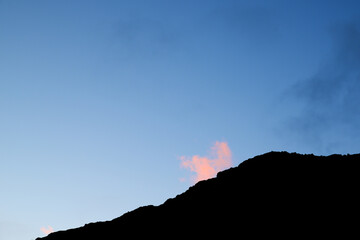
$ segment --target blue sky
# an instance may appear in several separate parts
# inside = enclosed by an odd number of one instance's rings
[[[216,141],[226,142],[231,150],[234,166],[250,157],[273,150],[281,150],[320,154],[358,152],[360,112],[359,108],[360,72],[360,7],[358,1],[123,1],[33,1],[1,0],[0,8],[0,238],[9,240],[32,239],[43,235],[39,228],[51,226],[56,230],[77,227],[89,222],[112,219],[142,205],[158,204],[186,190],[192,183],[178,180],[190,177],[192,173],[180,167],[180,156],[207,155]]]

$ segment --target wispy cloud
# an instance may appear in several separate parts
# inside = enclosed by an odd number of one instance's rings
[[[326,152],[339,151],[340,146],[348,146],[358,137],[360,124],[360,112],[359,108],[360,100],[360,29],[359,24],[353,23],[338,27],[334,32],[334,53],[315,74],[308,79],[298,82],[290,91],[295,101],[300,101],[304,103],[304,107],[299,116],[289,121],[290,130],[309,143]],[[333,149],[335,145],[337,148]],[[348,149],[348,147],[343,148]]]
[[[180,157],[181,163],[181,167],[187,168],[191,171],[196,173],[192,180],[193,183],[215,177],[218,172],[223,170],[232,166],[232,156],[230,148],[226,142],[217,142],[211,148],[210,156],[200,157],[202,156],[196,155],[190,157],[182,156]]]
[[[50,226],[47,227],[49,228],[43,227],[41,227],[40,230],[46,235],[50,234],[50,233],[54,232],[53,228]]]

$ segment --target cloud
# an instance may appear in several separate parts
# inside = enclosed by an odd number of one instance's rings
[[[55,231],[53,229],[51,226],[48,226],[48,228],[42,227],[39,229],[46,235],[47,235]]]
[[[290,130],[304,141],[314,146],[324,152],[343,151],[341,150],[350,151],[349,146],[353,144],[354,138],[358,138],[360,131],[360,94],[360,30],[359,25],[355,23],[351,23],[337,27],[333,33],[334,45],[333,54],[316,73],[308,79],[300,81],[293,86],[290,90],[293,100],[303,103],[303,108],[299,112],[300,115],[289,120]]]
[[[238,1],[208,1],[205,5],[200,1],[182,1],[176,2],[174,1],[170,4],[162,4],[166,9],[166,14],[153,14],[159,10],[154,4],[147,4],[134,10],[128,9],[125,5],[122,9],[114,29],[114,35],[117,54],[124,57],[149,57],[169,55],[175,52],[180,51],[182,55],[186,53],[194,55],[194,49],[197,51],[203,47],[205,51],[209,51],[208,46],[213,45],[219,48],[218,39],[220,37],[237,46],[240,41],[248,40],[252,44],[255,42],[262,45],[266,45],[278,36],[278,24],[272,11],[264,4],[245,4]],[[144,6],[151,11],[141,11]]]
[[[216,142],[211,148],[210,156],[206,157],[202,157],[198,155],[195,155],[190,158],[183,156],[180,157],[181,163],[181,167],[187,168],[191,171],[197,173],[192,180],[193,183],[215,177],[218,172],[228,168],[232,166],[232,156],[231,151],[226,142]]]

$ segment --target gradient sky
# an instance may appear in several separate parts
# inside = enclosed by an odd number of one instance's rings
[[[231,150],[233,167],[248,158],[273,150],[284,150],[292,152],[322,154],[359,152],[360,120],[360,1],[305,1],[223,1],[198,0],[181,1],[133,0],[129,1],[53,0],[0,0],[0,240],[29,240],[44,235],[40,229],[60,230],[77,227],[89,222],[110,220],[142,205],[158,204],[184,191],[193,184],[189,179],[195,175],[188,169],[181,167],[181,159],[209,155],[216,141],[226,143]]]

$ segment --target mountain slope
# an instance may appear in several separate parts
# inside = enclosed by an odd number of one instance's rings
[[[283,152],[271,152],[242,162],[239,166],[219,173],[216,178],[200,182],[183,193],[159,206],[146,206],[127,213],[111,221],[88,224],[80,228],[56,232],[40,239],[46,240],[105,239],[119,239],[147,237],[166,238],[182,237],[193,238],[206,238],[238,236],[239,234],[253,237],[268,236],[286,237],[288,233],[305,236],[309,234],[340,233],[344,228],[351,229],[359,212],[358,206],[360,198],[358,193],[360,180],[360,154],[354,155],[332,155],[326,157]]]

